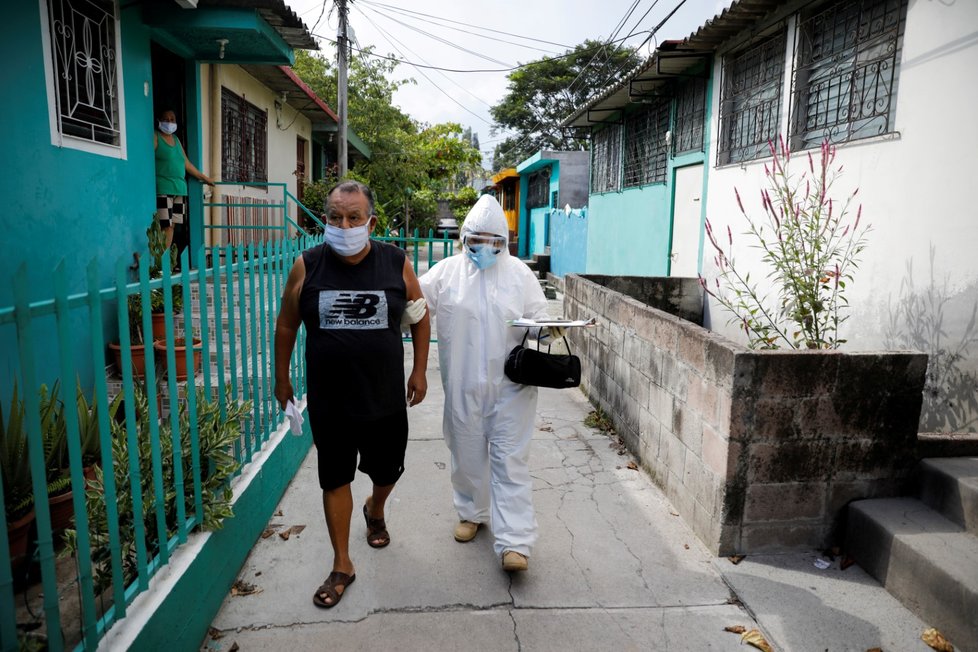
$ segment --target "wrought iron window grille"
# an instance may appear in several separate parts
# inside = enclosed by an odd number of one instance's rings
[[[257,182],[262,183],[267,182],[267,113],[226,88],[222,88],[222,176],[224,180],[242,183]]]
[[[611,125],[592,135],[592,165],[591,192],[599,193],[619,190],[621,153],[622,145],[621,127],[617,125]]]
[[[119,65],[116,47],[116,26],[115,3],[104,0],[48,0],[48,10],[58,127],[59,134],[119,148],[121,136],[118,81]]]
[[[768,141],[777,139],[780,129],[781,104],[785,62],[786,30],[782,28],[779,32],[745,49],[725,57],[723,64],[723,76],[720,107],[720,133],[718,147],[718,165],[757,159],[766,154]]]
[[[674,144],[674,156],[686,153],[703,151],[704,143],[704,125],[706,109],[706,79],[701,77],[692,77],[679,85],[676,98],[676,114]]]
[[[817,147],[824,140],[840,143],[894,132],[893,117],[908,0],[842,0],[823,5],[810,14],[802,16],[797,34],[796,55],[793,70],[793,98],[790,123],[792,147],[798,149]]]
[[[627,188],[666,182],[666,164],[668,149],[668,143],[666,137],[669,127],[670,100],[662,98],[658,103],[628,117],[625,124],[624,166],[622,186]]]

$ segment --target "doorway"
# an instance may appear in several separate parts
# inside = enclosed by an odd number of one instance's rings
[[[672,239],[670,257],[670,277],[696,277],[699,273],[699,253],[701,226],[703,170],[703,163],[675,169]]]
[[[177,126],[176,136],[185,149],[187,141],[187,115],[186,60],[155,42],[151,42],[151,61],[154,117],[153,124],[149,128],[155,129],[160,114],[167,110],[173,110],[176,116]],[[190,220],[200,219],[191,212],[192,202],[186,201],[184,207],[184,223],[174,226],[173,242],[177,245],[178,257],[190,244]]]

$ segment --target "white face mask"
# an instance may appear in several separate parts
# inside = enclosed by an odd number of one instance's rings
[[[360,226],[343,229],[326,223],[325,228],[325,239],[332,249],[341,256],[353,256],[361,252],[368,245],[370,221]]]
[[[161,121],[158,126],[161,132],[169,135],[174,133],[177,129],[177,124],[174,122],[167,122]]]

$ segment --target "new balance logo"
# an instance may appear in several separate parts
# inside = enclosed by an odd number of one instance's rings
[[[388,327],[388,308],[386,294],[382,291],[345,291],[325,290],[320,292],[319,299],[320,329],[383,329]]]

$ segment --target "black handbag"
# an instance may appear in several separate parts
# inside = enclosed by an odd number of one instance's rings
[[[536,349],[525,347],[528,331],[521,344],[515,347],[509,354],[505,363],[504,372],[511,381],[520,384],[561,389],[577,387],[581,379],[581,363],[577,356],[570,354],[569,345],[567,355],[549,353],[549,345],[546,352],[540,350],[538,340]]]

